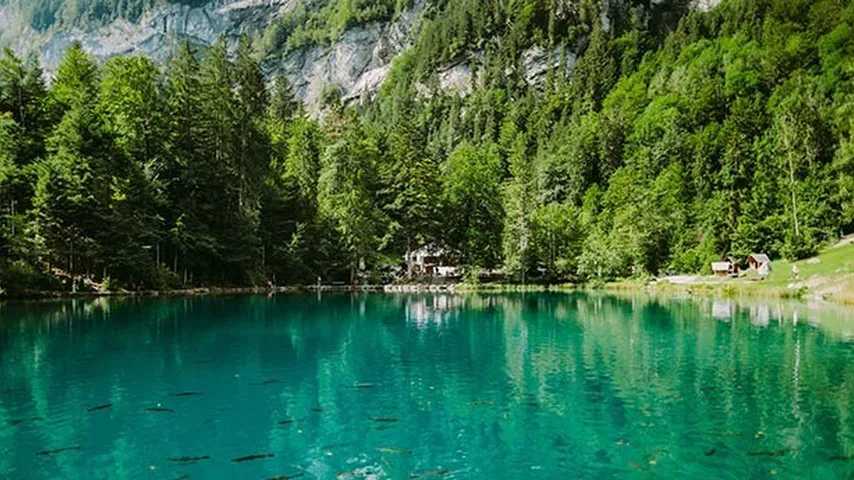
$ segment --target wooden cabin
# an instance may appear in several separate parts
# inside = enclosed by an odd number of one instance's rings
[[[768,255],[761,253],[757,254],[751,254],[747,259],[747,263],[750,269],[756,272],[762,277],[766,277],[770,274],[771,268],[771,261]]]
[[[737,268],[734,262],[730,259],[726,259],[718,262],[712,262],[711,267],[714,275],[720,277],[728,277],[733,275],[737,273]]]
[[[418,249],[410,252],[406,254],[405,260],[409,276],[422,277],[431,277],[450,278],[458,275],[458,268],[449,262],[447,252],[442,248],[435,245],[426,245]]]

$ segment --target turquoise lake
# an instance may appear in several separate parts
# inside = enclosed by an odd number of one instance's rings
[[[109,299],[0,304],[0,479],[460,479],[581,478],[854,479],[854,311],[838,307],[580,294],[542,294],[492,295],[317,294],[159,299]]]

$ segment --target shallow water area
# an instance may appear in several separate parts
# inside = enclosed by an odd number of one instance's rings
[[[154,299],[103,299],[0,305],[0,479],[94,478],[127,479],[305,478],[309,479],[406,478],[853,478],[854,467],[854,310],[831,306],[557,293],[521,294],[315,294]]]

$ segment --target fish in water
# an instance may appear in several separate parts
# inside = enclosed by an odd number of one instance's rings
[[[160,406],[155,406],[157,407],[150,407],[145,409],[146,411],[151,412],[173,413],[175,412],[173,409]]]
[[[106,404],[98,405],[92,407],[87,410],[89,412],[93,412],[108,409],[112,407],[113,405],[112,403],[108,403]]]
[[[197,462],[210,459],[210,456],[206,455],[202,456],[190,456],[172,457],[168,459],[170,462],[177,463],[197,463]]]
[[[203,394],[200,392],[188,391],[186,392],[182,392],[176,393],[171,396],[175,397],[184,397],[199,396]]]
[[[258,386],[262,386],[278,384],[284,383],[281,380],[277,379],[268,379],[258,383],[254,384],[254,385]]]
[[[322,407],[314,407],[310,409],[312,410],[310,411],[318,413],[325,411],[324,410]]]
[[[27,422],[32,422],[44,420],[44,417],[35,416],[34,417],[15,419],[9,421],[8,424],[11,426],[17,426]]]
[[[187,480],[190,478],[191,478],[189,474],[184,474],[174,479],[175,480]]]
[[[380,416],[378,417],[371,417],[371,420],[378,423],[395,423],[399,421],[399,419],[395,417]]]
[[[304,473],[300,472],[288,475],[281,475],[273,477],[271,477],[266,480],[288,480],[303,477]]]
[[[406,455],[411,453],[410,449],[395,447],[381,447],[377,449],[380,453],[389,454]]]
[[[711,448],[705,452],[705,456],[711,456],[715,455],[716,451],[716,448]]]
[[[239,463],[257,460],[264,459],[273,458],[275,455],[271,453],[261,453],[259,454],[254,454],[236,458],[232,459],[232,463]]]
[[[37,455],[44,456],[48,456],[57,454],[69,451],[76,451],[81,449],[80,446],[71,446],[67,447],[53,449],[44,450],[37,452]]]
[[[850,461],[854,460],[854,455],[844,456],[846,455],[836,455],[834,456],[829,457],[830,462],[831,461]]]
[[[376,387],[377,385],[373,383],[361,382],[356,382],[358,383],[354,383],[353,388],[358,389],[370,389]]]
[[[748,456],[757,456],[778,457],[783,456],[789,453],[790,449],[777,449],[779,450],[761,451],[756,451],[748,452]]]
[[[293,424],[296,421],[293,419],[286,419],[278,422],[278,425],[283,426],[285,426]]]

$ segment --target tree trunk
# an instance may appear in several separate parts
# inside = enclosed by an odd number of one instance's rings
[[[800,233],[798,215],[798,210],[796,194],[795,173],[793,146],[791,136],[794,133],[790,131],[791,120],[787,114],[783,120],[783,126],[781,134],[781,139],[785,150],[788,167],[790,196],[792,205],[792,216],[793,226],[796,237],[800,237]]]

